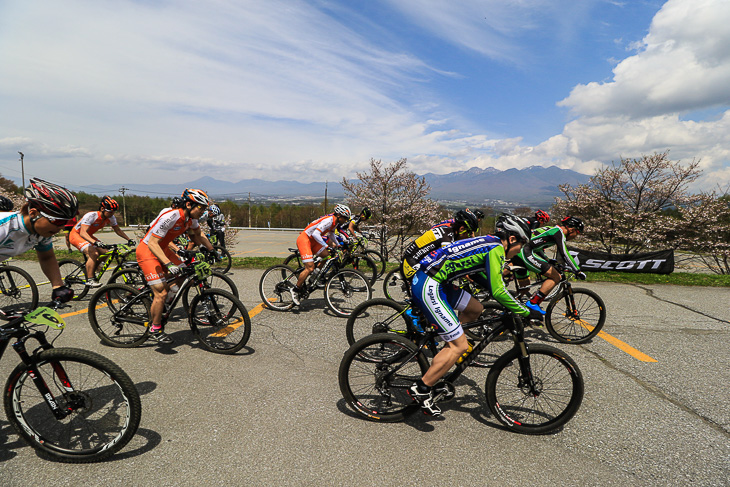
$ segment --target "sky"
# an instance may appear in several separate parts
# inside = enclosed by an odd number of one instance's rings
[[[96,184],[183,183],[205,176],[228,181],[256,178],[267,180],[337,181],[368,169],[370,158],[390,162],[406,157],[413,172],[441,174],[475,167],[503,169],[553,165],[591,175],[604,164],[669,150],[671,160],[699,160],[703,176],[694,189],[710,190],[730,184],[730,0],[235,0],[64,0],[0,1],[0,175],[21,178],[20,150],[26,181],[31,175],[73,187]]]

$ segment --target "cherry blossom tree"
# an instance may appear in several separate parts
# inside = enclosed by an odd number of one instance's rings
[[[349,180],[345,177],[341,182],[349,205],[354,213],[366,205],[374,212],[374,220],[380,222],[381,233],[381,252],[385,258],[399,258],[405,245],[415,236],[424,232],[439,219],[439,205],[428,197],[430,187],[425,180],[407,169],[407,160],[403,158],[390,164],[385,164],[380,160],[371,159],[369,171],[356,174],[356,178]]]
[[[730,274],[730,195],[728,189],[701,193],[691,203],[679,209],[680,216],[684,224],[682,231],[678,233],[678,239],[682,248],[692,252],[697,260],[712,272],[719,274]]]

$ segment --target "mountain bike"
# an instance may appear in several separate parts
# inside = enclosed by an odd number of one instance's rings
[[[351,268],[359,271],[368,279],[369,285],[373,287],[378,277],[378,267],[373,260],[363,254],[352,252],[350,247],[345,246],[340,248],[342,249],[342,255],[340,267],[345,268]],[[291,253],[283,262],[283,264],[294,268],[303,267],[299,250],[296,248],[288,248]]]
[[[347,317],[357,305],[372,298],[372,291],[369,281],[360,271],[349,268],[343,268],[339,257],[333,257],[326,260],[319,272],[312,272],[305,283],[304,288],[300,293],[300,299],[306,299],[313,292],[320,288],[324,288],[324,294],[328,308],[338,316]],[[300,273],[304,270],[304,266],[294,269],[285,265],[276,265],[269,268],[262,274],[259,284],[259,292],[265,306],[269,309],[277,311],[288,311],[294,307],[294,303],[291,298],[291,289],[295,287]]]
[[[200,253],[185,262],[180,276],[166,278],[165,282],[170,283],[182,279],[179,289],[171,302],[167,303],[162,318],[162,325],[166,324],[180,299],[187,295],[187,291],[192,288],[199,293],[192,298],[188,308],[188,322],[192,331],[203,347],[214,353],[233,354],[245,346],[250,336],[251,326],[249,314],[245,307],[235,295],[222,289],[210,288],[207,280],[212,274],[210,266]],[[94,294],[89,303],[89,320],[92,328],[102,342],[110,346],[126,348],[141,346],[149,337],[150,309],[153,298],[153,290],[146,285],[140,289],[121,283],[112,283],[101,287]]]
[[[207,237],[213,246],[213,248],[215,259],[211,259],[210,263],[213,269],[226,274],[230,269],[232,265],[232,258],[230,253],[225,247],[218,245],[211,239],[212,235],[207,235]],[[175,244],[181,248],[186,249],[191,240],[186,234],[183,234],[174,239]],[[215,237],[214,240],[218,241]]]
[[[55,302],[47,307],[41,307],[24,316],[19,316],[0,326],[0,358],[10,342],[22,361],[10,374],[3,392],[4,407],[7,418],[21,438],[41,454],[50,458],[73,463],[97,462],[108,458],[126,445],[137,431],[141,415],[141,403],[137,389],[127,374],[111,360],[90,351],[72,348],[54,348],[43,330],[48,327],[62,331],[66,324],[55,310],[61,303]],[[40,345],[29,353],[25,347],[33,339]]]
[[[37,285],[29,273],[21,268],[7,264],[5,261],[0,264],[0,311],[6,315],[11,316],[18,315],[32,311],[38,306],[39,294]]]
[[[95,273],[95,278],[98,282],[102,282],[102,278],[107,270],[114,265],[112,275],[122,269],[129,268],[133,268],[137,266],[136,258],[134,255],[135,247],[124,244],[105,244],[99,247],[108,250],[99,256],[99,265]],[[88,257],[84,254],[85,259],[83,263],[73,259],[63,259],[58,262],[64,284],[74,290],[74,300],[78,300],[82,299],[86,296],[90,289],[86,284],[87,280],[86,275],[86,264]],[[132,260],[128,260],[131,254]]]
[[[485,338],[474,345],[446,376],[433,387],[435,403],[446,402],[456,397],[455,381],[489,344],[505,332],[512,335],[514,346],[491,365],[485,384],[486,401],[491,412],[507,429],[526,434],[546,434],[561,428],[575,415],[581,405],[584,392],[583,376],[576,363],[564,352],[556,348],[540,344],[528,344],[524,339],[524,329],[520,318],[508,312],[503,312],[498,315],[462,325],[465,330],[480,328]],[[416,343],[411,338],[390,333],[378,333],[361,338],[345,352],[339,368],[338,379],[341,393],[351,408],[360,416],[371,421],[386,422],[400,421],[421,408],[407,393],[408,388],[429,369],[429,350],[435,350],[437,332],[431,327],[418,335]]]

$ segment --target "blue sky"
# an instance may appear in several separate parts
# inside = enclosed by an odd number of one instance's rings
[[[701,159],[704,176],[698,189],[730,184],[730,4],[725,0],[544,0],[194,1],[27,1],[0,3],[0,175],[20,177],[19,150],[25,153],[25,173],[69,185],[186,182],[205,175],[228,181],[252,178],[271,180],[337,181],[367,167],[370,158],[391,161],[405,156],[415,173],[445,173],[474,167],[521,168],[536,165],[556,165],[589,174],[610,161],[669,149],[673,160]]]

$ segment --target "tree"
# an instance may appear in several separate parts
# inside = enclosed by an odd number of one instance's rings
[[[689,204],[679,209],[680,217],[685,224],[677,236],[682,248],[692,252],[696,260],[702,263],[709,270],[718,274],[730,274],[730,195],[727,190],[701,193]]]
[[[399,258],[407,241],[414,235],[421,234],[439,219],[439,205],[427,197],[430,192],[430,187],[425,180],[407,169],[407,160],[403,158],[391,164],[385,164],[380,160],[370,159],[370,172],[356,173],[356,179],[350,180],[343,178],[341,183],[346,195],[349,206],[356,212],[366,205],[373,211],[375,219],[380,221],[382,231],[381,236],[381,252],[387,260],[391,256]]]
[[[679,248],[683,241],[677,237],[682,232],[683,220],[672,216],[672,210],[689,207],[696,203],[697,197],[688,193],[688,185],[700,177],[699,160],[684,166],[678,161],[670,161],[666,151],[637,159],[621,159],[620,164],[599,169],[589,182],[575,187],[566,184],[559,187],[566,199],[558,198],[552,210],[556,217],[570,215],[582,218],[586,227],[584,235],[596,247],[610,253],[635,253],[643,250],[662,248]]]

